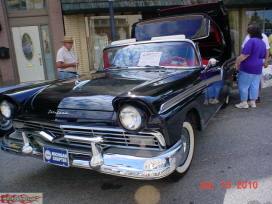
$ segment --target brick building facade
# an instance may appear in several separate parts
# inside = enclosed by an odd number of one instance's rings
[[[14,38],[18,29],[27,27],[31,28],[36,27],[39,34],[40,42],[35,42],[41,44],[41,49],[44,50],[43,40],[43,31],[48,31],[50,51],[50,62],[45,56],[44,51],[41,51],[40,56],[40,62],[43,66],[44,72],[44,80],[56,78],[56,74],[54,66],[55,56],[57,51],[62,45],[61,40],[63,39],[64,31],[63,19],[61,9],[61,1],[49,0],[44,1],[44,5],[37,7],[39,8],[31,7],[31,5],[16,3],[20,1],[8,1],[4,0],[0,2],[0,22],[2,29],[0,32],[0,47],[5,47],[9,49],[10,58],[4,59],[0,59],[0,69],[1,73],[0,86],[8,86],[30,81],[37,81],[32,77],[28,80],[23,81],[21,79],[19,67],[21,66],[20,61],[15,59],[20,57],[16,51],[16,47],[20,42]],[[49,74],[46,69],[50,66],[52,67]],[[29,65],[37,65],[30,60]],[[32,1],[34,6],[36,1]]]
[[[9,59],[0,59],[0,86],[9,85],[10,85],[14,84],[15,76],[15,75],[11,58],[15,56],[13,56],[11,52],[11,55]],[[11,41],[9,37],[9,29],[7,19],[7,15],[5,11],[4,13],[3,3],[0,3],[0,22],[1,26],[0,37],[0,47],[10,48]]]

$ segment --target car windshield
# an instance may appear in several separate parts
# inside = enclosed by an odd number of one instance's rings
[[[185,42],[153,42],[155,43],[136,44],[111,48],[106,49],[104,52],[104,68],[117,68],[140,67],[151,67],[158,66],[179,68],[182,67],[194,67],[199,65],[199,61],[196,56],[195,51],[191,43]]]

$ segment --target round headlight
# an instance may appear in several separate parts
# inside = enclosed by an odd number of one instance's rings
[[[140,126],[141,128],[142,123],[142,119],[141,114],[135,107],[131,106],[125,106],[120,110],[119,115],[119,120],[121,124],[125,129],[130,130],[137,130]]]
[[[7,101],[3,101],[1,104],[0,108],[1,112],[4,117],[9,118],[11,117],[11,112],[12,114],[11,107],[9,105]]]

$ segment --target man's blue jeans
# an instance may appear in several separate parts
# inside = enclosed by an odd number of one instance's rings
[[[70,78],[70,77],[74,77],[77,75],[75,73],[69,72],[60,71],[58,72],[59,74],[59,79]]]

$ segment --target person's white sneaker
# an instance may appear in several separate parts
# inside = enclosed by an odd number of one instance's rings
[[[254,108],[256,108],[256,104],[255,101],[249,101],[248,103],[249,107]]]
[[[215,104],[219,103],[219,100],[216,98],[215,98],[209,103],[211,104]]]
[[[240,103],[235,105],[236,108],[240,108],[241,109],[246,108],[244,109],[249,108],[249,106],[247,102],[242,102]]]

